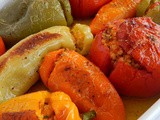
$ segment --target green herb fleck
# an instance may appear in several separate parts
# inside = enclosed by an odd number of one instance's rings
[[[50,116],[46,115],[42,118],[44,119],[48,119],[49,117]]]
[[[82,120],[91,120],[96,117],[96,112],[94,110],[90,110],[92,111],[87,112],[82,115]]]

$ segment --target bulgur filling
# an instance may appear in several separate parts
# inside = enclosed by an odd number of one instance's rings
[[[119,44],[119,43],[116,38],[116,32],[114,31],[117,31],[115,27],[111,27],[113,28],[106,29],[103,33],[102,38],[102,43],[109,48],[110,53],[111,61],[113,65],[114,68],[114,65],[118,62],[116,61],[121,60],[123,61],[127,64],[130,65],[135,68],[142,69],[142,66],[133,59],[132,56],[131,56],[124,51],[123,49]]]

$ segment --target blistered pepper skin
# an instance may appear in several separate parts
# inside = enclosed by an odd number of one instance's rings
[[[41,63],[41,61],[45,55],[46,54],[51,51],[52,51],[65,47],[65,48],[74,49],[75,51],[75,46],[74,39],[71,33],[69,28],[65,26],[54,26],[52,27],[44,30],[35,34],[31,35],[26,38],[22,40],[11,48],[0,57],[0,103],[7,100],[12,98],[23,94],[27,92],[30,87],[39,80],[39,75],[37,71]]]

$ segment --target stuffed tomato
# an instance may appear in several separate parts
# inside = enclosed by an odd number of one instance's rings
[[[97,34],[93,43],[90,50],[90,60],[98,66],[99,66],[102,71],[107,75],[108,75],[109,79],[115,87],[120,94],[128,96],[147,97],[157,95],[160,91],[160,26],[154,23],[150,18],[146,17],[133,18],[122,20],[115,21],[107,24],[104,30]]]

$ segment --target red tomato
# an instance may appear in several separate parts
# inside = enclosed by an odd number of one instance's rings
[[[101,71],[107,75],[108,75],[111,67],[110,65],[111,61],[109,54],[110,54],[109,51],[108,47],[105,47],[103,43],[102,42],[102,36],[103,32],[100,32],[95,38],[94,42],[92,44],[90,51],[89,59],[96,65],[101,69]]]
[[[91,61],[97,65],[105,74],[109,73],[108,77],[111,82],[120,94],[128,96],[144,97],[148,97],[153,96],[160,93],[160,36],[160,25],[154,23],[151,18],[143,17],[133,18],[124,20],[120,20],[112,22],[107,24],[106,29],[105,29],[96,35],[95,39],[92,44],[89,57]]]
[[[111,1],[112,0],[70,0],[70,2],[72,10],[72,15],[76,18],[87,18],[92,16],[97,13],[100,8],[101,7],[105,4]]]
[[[1,37],[0,38],[0,55],[2,55],[6,50],[4,43]]]

